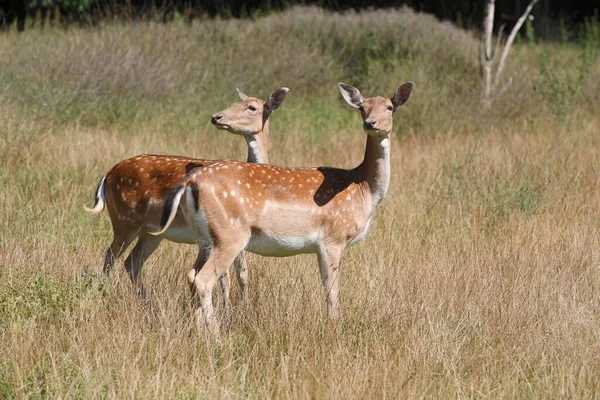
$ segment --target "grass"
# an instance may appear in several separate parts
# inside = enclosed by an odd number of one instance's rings
[[[140,23],[10,33],[0,37],[0,198],[0,398],[163,398],[230,397],[273,398],[490,397],[494,398],[597,397],[600,383],[600,283],[599,100],[600,64],[597,52],[575,44],[521,44],[515,48],[507,71],[514,83],[489,114],[480,113],[476,38],[471,34],[408,9],[335,15],[313,8],[299,8],[253,21],[206,21],[192,25]],[[244,143],[226,133],[215,133],[208,116],[235,101],[235,87],[261,98],[282,85],[291,89],[282,108],[272,116],[271,159],[274,164],[355,166],[362,157],[364,142],[359,116],[342,102],[335,86],[339,80],[355,85],[365,94],[390,94],[407,79],[417,82],[412,97],[395,118],[391,186],[365,242],[349,250],[342,262],[340,297],[343,316],[336,325],[327,321],[316,260],[309,256],[278,259],[250,256],[250,306],[234,310],[220,341],[209,343],[196,334],[190,314],[185,274],[196,256],[193,246],[164,244],[147,263],[143,275],[149,294],[148,304],[139,303],[121,266],[109,277],[101,276],[102,255],[112,236],[108,217],[87,215],[80,206],[91,203],[98,178],[121,159],[140,153],[184,154],[201,157],[244,159]],[[234,284],[234,303],[240,297]]]

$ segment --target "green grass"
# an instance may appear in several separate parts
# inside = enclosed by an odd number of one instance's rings
[[[312,8],[297,8],[251,21],[203,21],[192,24],[106,23],[99,27],[36,30],[0,35],[0,344],[0,398],[273,398],[490,397],[495,398],[598,397],[600,317],[599,121],[600,65],[597,50],[587,44],[517,44],[505,71],[514,81],[488,114],[482,111],[476,35],[410,10],[333,14]],[[108,217],[87,215],[81,205],[92,203],[97,180],[119,160],[140,153],[179,154],[210,158],[245,158],[245,145],[238,137],[215,131],[208,118],[236,100],[235,87],[261,99],[282,85],[291,88],[283,106],[272,115],[270,160],[278,165],[354,167],[363,157],[364,136],[359,116],[343,102],[335,86],[340,80],[354,85],[366,95],[389,95],[408,79],[416,83],[411,99],[395,116],[391,185],[364,243],[352,248],[342,260],[340,290],[342,317],[338,323],[329,323],[315,258],[306,256],[277,259],[250,256],[250,306],[235,308],[219,342],[208,342],[193,329],[185,274],[195,258],[195,247],[164,243],[142,271],[150,301],[140,304],[120,263],[109,277],[101,276],[102,255],[112,236]],[[233,301],[237,306],[240,294],[234,284]]]

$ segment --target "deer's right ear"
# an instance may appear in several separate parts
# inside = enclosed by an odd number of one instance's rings
[[[394,111],[399,107],[408,101],[414,85],[413,81],[405,83],[401,86],[395,91],[394,95],[391,99],[394,107]]]
[[[270,94],[269,98],[265,104],[265,109],[269,112],[273,111],[280,107],[284,100],[289,90],[287,87],[283,87],[275,91]]]
[[[341,94],[348,104],[355,108],[360,108],[364,100],[364,99],[359,90],[352,86],[340,82],[338,85]]]
[[[236,90],[238,94],[239,99],[242,101],[246,100],[247,98],[248,100],[248,96],[242,92],[237,88],[236,89]]]

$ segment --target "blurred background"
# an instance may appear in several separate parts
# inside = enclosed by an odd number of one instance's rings
[[[43,23],[60,20],[62,24],[73,23],[95,23],[108,18],[119,18],[135,20],[153,19],[165,22],[180,18],[190,20],[210,17],[231,18],[256,18],[267,13],[281,11],[294,6],[314,5],[332,11],[397,8],[403,6],[407,6],[417,11],[431,13],[441,20],[447,20],[465,28],[480,27],[485,9],[486,1],[446,0],[385,0],[381,1],[363,0],[321,0],[317,1],[273,0],[244,1],[240,0],[206,1],[194,0],[8,0],[1,0],[0,5],[0,25],[5,29],[15,23],[21,30],[33,24]],[[578,34],[576,26],[597,12],[599,5],[593,1],[575,0],[541,0],[534,13],[536,19],[533,24],[540,38],[546,40],[572,38]],[[525,0],[496,0],[496,6],[500,11],[495,24],[514,24],[529,3]]]

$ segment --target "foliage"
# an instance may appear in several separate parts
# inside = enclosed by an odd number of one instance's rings
[[[581,27],[580,41],[584,49],[584,57],[586,63],[593,63],[597,57],[600,51],[600,14],[597,9],[593,15],[584,19],[584,23]]]
[[[27,0],[28,8],[32,9],[39,8],[48,8],[59,7],[63,9],[68,11],[72,11],[81,13],[90,10],[94,0]]]

